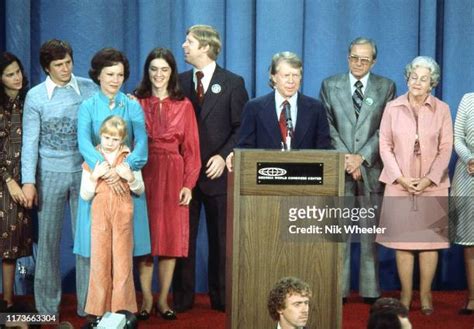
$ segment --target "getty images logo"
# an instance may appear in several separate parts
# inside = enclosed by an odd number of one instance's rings
[[[287,171],[286,169],[275,167],[266,167],[268,168],[263,168],[258,171],[259,174],[263,176],[272,177],[277,177],[286,175]]]

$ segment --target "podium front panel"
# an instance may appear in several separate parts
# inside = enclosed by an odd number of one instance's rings
[[[340,244],[328,241],[303,241],[282,239],[281,230],[285,229],[280,218],[283,210],[290,204],[299,204],[314,196],[314,204],[318,204],[318,196],[343,196],[344,183],[343,154],[330,151],[306,151],[284,152],[249,150],[235,152],[234,172],[229,178],[227,232],[226,313],[226,328],[272,328],[276,325],[271,319],[267,309],[268,293],[278,279],[288,276],[295,276],[309,283],[313,294],[311,301],[307,328],[341,328],[342,312],[340,276],[342,272],[342,257]],[[267,184],[259,185],[256,180],[257,164],[263,162],[288,163],[324,163],[323,184],[289,185]]]

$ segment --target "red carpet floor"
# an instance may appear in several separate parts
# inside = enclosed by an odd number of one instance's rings
[[[414,329],[474,329],[474,315],[468,316],[459,316],[456,311],[463,306],[465,296],[465,292],[449,291],[434,292],[433,296],[435,312],[430,316],[425,316],[420,313],[420,306],[418,297],[416,294],[410,315],[410,319]],[[180,329],[224,329],[225,325],[225,317],[224,313],[217,312],[210,309],[209,301],[206,295],[198,295],[196,304],[194,309],[186,313],[178,314],[178,321],[168,321],[152,316],[148,321],[140,322],[139,328]],[[362,303],[362,300],[354,294],[349,299],[343,310],[343,329],[365,329],[368,316],[369,306]],[[79,328],[84,324],[84,320],[75,315],[75,296],[71,295],[66,295],[63,299],[61,320],[71,322],[75,328]],[[398,293],[387,293],[383,296],[390,297],[397,297]],[[32,302],[32,297],[27,295],[26,299]],[[244,328],[247,329],[260,329],[258,328]],[[332,329],[330,328],[316,328],[319,329]]]

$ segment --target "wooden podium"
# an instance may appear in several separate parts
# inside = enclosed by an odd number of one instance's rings
[[[228,194],[226,288],[226,328],[238,329],[245,328],[275,328],[275,323],[271,320],[267,308],[267,299],[270,289],[278,279],[287,276],[296,276],[309,283],[313,292],[310,304],[309,319],[306,328],[331,329],[341,328],[342,316],[342,300],[340,279],[342,271],[342,256],[339,242],[304,239],[298,242],[298,237],[287,239],[282,238],[282,230],[287,230],[285,215],[289,207],[302,207],[309,202],[318,204],[318,196],[335,197],[344,195],[344,155],[335,151],[309,150],[300,150],[287,152],[250,149],[252,150],[235,150],[233,173],[229,175]],[[304,177],[298,177],[299,167],[311,172]]]

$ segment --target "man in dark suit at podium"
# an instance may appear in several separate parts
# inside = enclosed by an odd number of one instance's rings
[[[304,329],[308,320],[309,312],[309,302],[312,295],[311,289],[307,283],[295,277],[286,277],[281,279],[274,285],[269,294],[267,304],[268,311],[273,320],[278,321],[276,329]]]
[[[302,62],[296,54],[289,52],[281,52],[273,55],[270,70],[269,86],[275,90],[266,95],[250,100],[244,107],[238,141],[236,148],[288,149],[330,149],[331,147],[328,123],[324,107],[320,102],[299,92],[302,78]],[[232,171],[232,152],[226,160],[227,168]]]
[[[194,304],[195,282],[195,259],[196,243],[201,206],[204,205],[207,227],[209,248],[208,277],[209,294],[212,308],[221,311],[225,311],[225,267],[226,203],[227,176],[225,170],[225,160],[236,144],[242,109],[248,98],[243,78],[222,68],[215,63],[221,48],[221,41],[218,33],[213,27],[206,25],[195,25],[188,29],[186,38],[182,46],[186,62],[192,65],[193,69],[180,74],[180,81],[183,91],[193,104],[198,124],[202,169],[197,184],[193,191],[193,198],[190,205],[189,253],[187,258],[177,260],[173,283],[174,306],[176,311],[184,311],[191,308]]]

